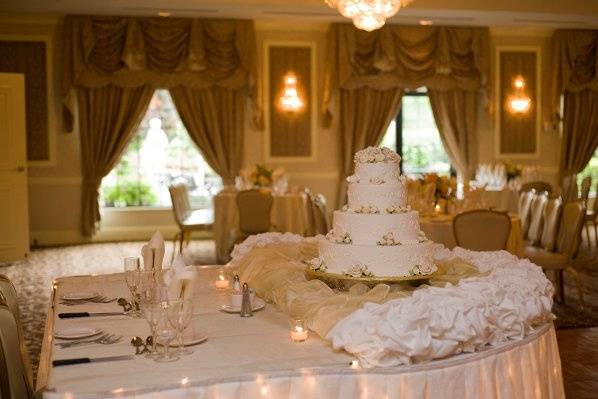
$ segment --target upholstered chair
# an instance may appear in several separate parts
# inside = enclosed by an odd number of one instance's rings
[[[173,215],[180,231],[175,235],[174,242],[179,241],[179,252],[182,253],[184,243],[189,241],[192,231],[200,231],[212,229],[214,218],[213,210],[209,209],[193,210],[190,203],[187,186],[183,184],[177,184],[169,186],[169,191],[172,204]],[[173,250],[173,258],[176,251],[177,250]]]
[[[549,200],[544,208],[543,217],[543,226],[539,245],[536,245],[547,251],[552,251],[555,249],[562,210],[562,199],[558,197]]]
[[[315,224],[315,205],[313,201],[314,196],[307,187],[303,192],[305,199],[305,207],[307,219],[307,227],[305,232],[305,236],[311,237],[317,234]]]
[[[28,353],[24,339],[17,299],[16,291],[10,280],[3,275],[0,275],[0,396],[2,399],[7,398],[32,398],[34,392],[31,366]]]
[[[588,243],[589,247],[591,244],[590,233],[590,229],[593,224],[593,228],[594,226],[595,240],[596,245],[598,248],[598,182],[596,185],[596,196],[594,200],[592,209],[588,209],[585,216],[584,221]]]
[[[458,246],[466,249],[478,251],[495,251],[505,249],[508,239],[511,227],[511,222],[510,218],[506,213],[487,210],[473,210],[456,215],[453,221],[453,229],[456,242]]]
[[[253,189],[241,191],[236,195],[236,201],[239,214],[239,229],[241,234],[236,241],[238,242],[243,240],[250,235],[268,232],[271,228],[271,211],[273,203],[273,199],[272,195],[269,191]]]
[[[315,234],[321,234],[326,235],[330,227],[329,218],[325,197],[321,194],[317,194],[312,197],[314,225]]]
[[[533,190],[540,193],[542,192],[546,192],[550,195],[552,193],[553,189],[551,184],[547,182],[543,181],[533,181],[526,183],[522,184],[520,191],[521,192],[525,192]]]
[[[519,216],[521,221],[522,227],[522,233],[525,237],[529,228],[530,221],[530,217],[531,205],[534,198],[536,194],[535,190],[531,190],[526,192],[521,193],[522,198],[520,198],[519,205]]]
[[[570,273],[575,280],[577,286],[579,305],[582,310],[584,305],[582,286],[579,275],[573,267],[572,262],[576,254],[579,247],[585,212],[585,208],[582,201],[568,202],[563,208],[556,244],[556,251],[550,251],[540,247],[526,246],[524,255],[534,263],[546,270],[552,270],[556,273],[557,292],[559,300],[564,303],[564,295],[563,272],[566,271]]]
[[[535,196],[531,204],[530,211],[530,218],[529,227],[527,233],[525,237],[527,244],[534,245],[539,243],[541,239],[542,231],[543,218],[543,214],[546,204],[548,201],[548,194],[546,191]]]

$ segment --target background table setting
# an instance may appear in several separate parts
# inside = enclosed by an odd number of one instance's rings
[[[87,292],[108,299],[131,296],[126,281],[127,267],[124,274],[70,277],[57,280],[46,327],[38,384],[45,387],[44,398],[113,397],[159,398],[358,397],[392,397],[400,391],[401,397],[416,398],[428,395],[439,398],[530,397],[563,397],[560,363],[551,314],[552,287],[537,266],[506,253],[478,253],[457,249],[452,251],[438,245],[434,253],[440,271],[425,284],[418,287],[380,284],[371,289],[357,284],[348,291],[333,290],[321,281],[306,279],[306,263],[317,255],[317,238],[305,238],[293,234],[268,233],[250,237],[234,249],[232,261],[225,267],[175,265],[160,272],[173,278],[165,284],[168,290],[193,302],[193,313],[190,323],[191,336],[208,338],[189,348],[193,353],[180,355],[172,348],[176,361],[162,362],[137,353],[130,341],[133,336],[146,337],[151,331],[145,318],[123,314],[118,302],[85,302],[73,306],[65,304],[63,298]],[[234,274],[251,287],[266,306],[249,317],[223,311],[230,305]],[[91,344],[61,347],[55,333],[72,327],[96,329],[119,339],[109,344]],[[128,356],[123,360],[52,367],[52,361],[79,357],[98,358],[108,356]],[[63,312],[120,312],[116,315],[97,317],[59,318]]]

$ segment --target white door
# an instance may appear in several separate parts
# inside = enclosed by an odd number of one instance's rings
[[[29,250],[29,231],[27,185],[26,158],[25,108],[24,75],[0,73],[0,261],[18,260],[26,257]]]

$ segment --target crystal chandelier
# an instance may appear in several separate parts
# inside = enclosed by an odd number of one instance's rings
[[[341,15],[351,19],[357,28],[367,31],[372,31],[378,29],[383,26],[387,18],[391,17],[397,13],[401,7],[406,5],[413,0],[325,0],[326,4],[332,8],[337,9]]]

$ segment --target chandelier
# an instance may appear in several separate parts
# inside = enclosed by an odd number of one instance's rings
[[[383,26],[387,18],[391,17],[397,13],[401,7],[406,5],[413,0],[324,0],[329,7],[337,9],[342,16],[352,19],[355,26],[360,29],[367,31],[372,31],[378,29]]]

